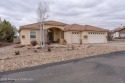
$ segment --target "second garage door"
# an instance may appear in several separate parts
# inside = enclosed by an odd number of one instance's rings
[[[88,35],[88,42],[91,43],[105,43],[105,34],[102,32],[89,32]]]
[[[80,43],[80,36],[79,32],[72,32],[72,43]]]

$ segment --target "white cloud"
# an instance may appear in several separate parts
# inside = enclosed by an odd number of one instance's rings
[[[49,15],[49,19],[53,20],[60,21],[67,23],[73,23],[88,24],[97,26],[105,28],[112,29],[117,28],[121,24],[125,25],[125,19],[124,14],[125,16],[124,8],[125,10],[125,4],[124,6],[125,1],[123,0],[86,0],[46,0],[48,3],[50,8]],[[36,11],[38,4],[39,1],[40,3],[40,0],[4,0],[0,2],[0,17],[2,17],[2,19],[6,19],[8,20],[14,25],[18,27],[22,25],[24,25],[30,23],[37,22],[36,19]]]

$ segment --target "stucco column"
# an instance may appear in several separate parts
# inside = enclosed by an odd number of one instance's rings
[[[64,39],[64,31],[61,31],[61,39]]]
[[[44,29],[44,36],[45,44],[47,41],[47,33],[48,33],[47,29]]]

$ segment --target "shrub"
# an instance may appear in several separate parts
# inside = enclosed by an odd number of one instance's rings
[[[46,42],[47,46],[47,52],[51,52],[50,42]]]
[[[35,40],[31,41],[31,45],[34,46],[38,45],[37,44],[37,42],[38,41]]]
[[[50,42],[46,42],[45,44],[50,45]]]
[[[37,50],[34,50],[34,53],[37,53]]]
[[[49,52],[51,52],[51,48],[49,46],[47,50]]]
[[[19,51],[15,51],[15,55],[20,55],[20,52]]]

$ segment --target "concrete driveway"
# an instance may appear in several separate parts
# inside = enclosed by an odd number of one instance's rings
[[[91,44],[94,45],[100,45],[113,46],[118,46],[125,47],[125,40],[114,40],[112,41],[108,41],[107,43],[97,44]]]
[[[120,52],[112,53],[100,56],[88,58],[74,60],[57,63],[49,64],[36,67],[23,69],[14,71],[0,73],[0,79],[1,79],[0,83],[125,83],[125,51]]]

